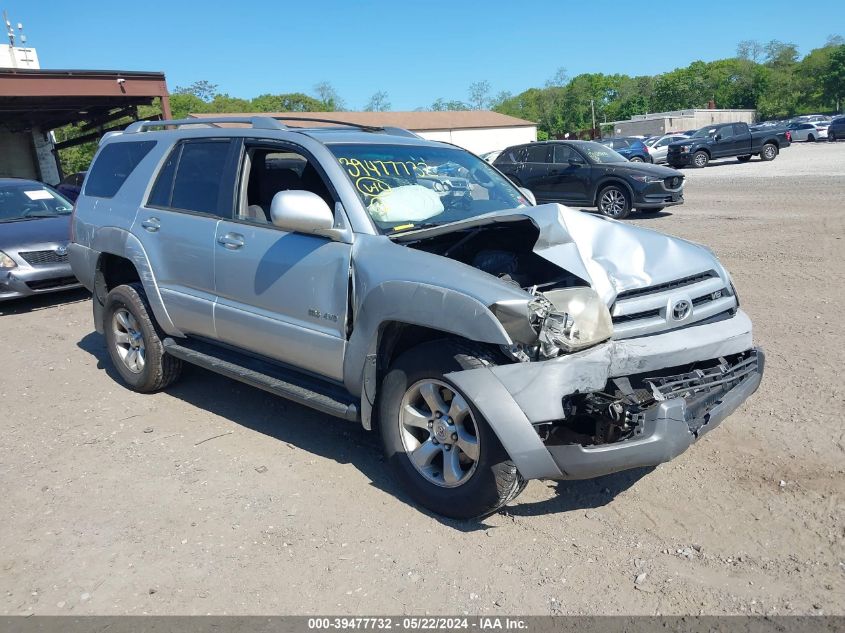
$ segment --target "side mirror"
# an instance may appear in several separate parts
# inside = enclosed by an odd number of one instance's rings
[[[583,161],[578,160],[569,158],[571,159],[568,160],[569,165],[575,167],[580,167],[583,165]]]
[[[714,138],[715,141],[719,141],[723,138],[721,134],[716,134]]]
[[[285,231],[312,234],[332,229],[334,224],[334,216],[330,208],[322,198],[312,192],[301,190],[285,190],[275,194],[271,202],[270,213],[272,224]]]
[[[518,187],[519,190],[528,201],[534,206],[537,204],[536,199],[532,191],[526,188],[522,187]]]

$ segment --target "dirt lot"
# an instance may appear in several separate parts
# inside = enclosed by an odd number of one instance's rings
[[[845,433],[842,373],[845,363],[842,311],[845,306],[845,143],[793,146],[773,163],[725,161],[703,170],[688,170],[687,204],[668,213],[634,222],[711,245],[734,276],[744,308],[754,320],[756,340],[768,350],[767,374],[760,390],[743,408],[684,455],[662,467],[578,483],[532,482],[515,504],[478,525],[440,520],[412,507],[385,471],[376,440],[353,424],[333,420],[195,368],[166,393],[142,397],[117,383],[101,338],[92,332],[90,305],[84,294],[0,306],[0,433],[0,494],[5,500],[0,530],[0,612],[10,614],[526,613],[542,614],[845,613]]]

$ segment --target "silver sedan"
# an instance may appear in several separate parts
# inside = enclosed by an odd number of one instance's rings
[[[680,134],[668,134],[663,136],[650,139],[645,142],[649,149],[649,152],[655,164],[667,162],[668,144],[677,140],[683,140],[688,137]]]

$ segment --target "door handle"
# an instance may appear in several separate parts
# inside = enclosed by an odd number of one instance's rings
[[[218,243],[231,250],[237,250],[244,246],[245,242],[242,234],[235,233],[228,233],[218,238]]]
[[[142,222],[141,226],[149,232],[155,232],[159,230],[161,226],[159,218],[151,217]]]

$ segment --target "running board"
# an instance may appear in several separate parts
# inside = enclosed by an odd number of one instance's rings
[[[218,346],[193,340],[176,340],[168,337],[163,340],[163,346],[166,352],[172,356],[249,385],[326,414],[352,421],[360,420],[357,402],[341,388],[316,378],[307,376],[266,361]]]

